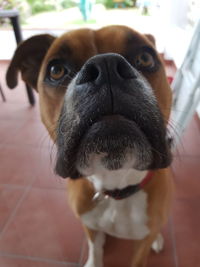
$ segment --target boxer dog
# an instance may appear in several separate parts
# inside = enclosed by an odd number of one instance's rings
[[[163,241],[160,231],[162,225],[166,222],[169,210],[173,185],[170,177],[168,168],[171,162],[171,153],[166,129],[170,112],[171,102],[171,91],[167,80],[162,61],[155,49],[153,36],[140,34],[132,29],[124,26],[109,26],[98,30],[84,29],[70,31],[57,38],[47,34],[35,36],[23,42],[18,46],[7,72],[7,83],[10,88],[14,88],[17,84],[18,71],[22,73],[22,79],[39,93],[41,116],[43,122],[57,147],[56,173],[64,178],[69,178],[68,185],[68,197],[72,209],[82,222],[88,239],[89,255],[85,267],[103,267],[103,247],[106,234],[121,238],[134,240],[132,267],[144,267],[147,263],[147,257],[152,246],[157,252],[162,249]]]

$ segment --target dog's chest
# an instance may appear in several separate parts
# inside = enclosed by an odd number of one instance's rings
[[[147,224],[148,220],[147,213],[147,194],[142,190],[132,196],[128,198],[121,200],[115,200],[111,198],[104,199],[98,202],[96,207],[90,211],[82,215],[81,218],[84,224],[90,228],[95,230],[102,231],[113,236],[120,238],[140,240],[144,238],[148,235],[149,231]]]

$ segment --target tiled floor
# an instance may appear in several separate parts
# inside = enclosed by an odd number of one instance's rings
[[[53,159],[55,152],[46,132],[40,121],[39,115],[38,104],[34,107],[29,107],[23,85],[20,81],[18,88],[12,91],[7,90],[3,77],[7,63],[0,62],[0,80],[7,98],[7,102],[3,104],[0,98],[0,267],[55,267],[62,266],[75,267],[82,266],[87,253],[87,248],[81,226],[68,207],[65,189],[65,181],[53,174]],[[196,116],[189,126],[181,145],[176,154],[172,168],[176,186],[176,195],[171,216],[167,225],[163,231],[166,242],[164,251],[158,255],[152,252],[148,267],[200,267],[200,255],[199,251],[200,235],[200,215],[199,211],[200,195],[200,124]],[[108,238],[106,246],[105,267],[127,267],[132,251],[130,242]]]

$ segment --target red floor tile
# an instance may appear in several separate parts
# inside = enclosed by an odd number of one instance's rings
[[[25,148],[27,147],[13,146],[5,146],[0,148],[0,156],[1,160],[0,169],[0,175],[1,173],[0,182],[2,184],[28,185],[31,184],[33,180],[36,176],[38,173],[38,165],[39,159],[40,161],[39,154],[40,150],[31,147]]]
[[[199,266],[200,260],[199,246],[200,236],[200,229],[199,227],[200,221],[199,204],[200,198],[195,198],[193,199],[178,199],[175,204],[174,211],[174,231],[176,243],[176,249],[179,263],[179,267],[186,267]]]
[[[165,267],[177,267],[176,264],[176,251],[174,251],[173,243],[173,239],[174,237],[171,228],[172,227],[171,222],[171,218],[170,221],[165,227],[163,232],[164,242],[164,250],[158,254],[152,251],[152,252],[149,259],[148,267],[156,267],[160,266]]]
[[[12,257],[14,258],[5,257],[1,257],[0,255],[0,266],[5,267],[59,267],[63,266],[68,267],[80,267],[76,264],[71,263],[66,263],[50,261],[50,260],[45,262],[45,258],[43,261],[39,259],[26,259],[18,258]]]
[[[38,112],[36,108],[37,107],[31,107],[27,101],[26,102],[15,104],[17,103],[10,103],[9,101],[7,102],[1,103],[0,111],[1,109],[0,116],[0,120],[12,120],[20,122],[18,123],[24,122],[28,119],[32,119],[37,116]]]
[[[51,189],[49,188],[57,189],[61,189],[65,190],[66,188],[67,180],[55,175],[52,170],[53,167],[49,166],[50,167],[46,166],[46,170],[44,167],[43,169],[37,176],[33,183],[33,187],[38,188],[42,188]]]
[[[67,205],[67,199],[66,192],[59,190],[51,190],[31,189],[24,200],[0,241],[0,253],[18,254],[21,255],[34,257],[45,258],[53,260],[71,262],[75,262],[79,261],[82,243],[83,241],[83,235],[81,227],[79,223],[72,214]]]
[[[40,171],[37,175],[35,180],[33,183],[33,187],[45,188],[64,189],[65,191],[66,187],[67,179],[64,179],[54,174],[54,170],[53,172],[54,167],[54,163],[50,164],[43,164],[43,166],[41,166],[41,170]]]
[[[33,184],[34,187],[45,188],[65,189],[66,189],[66,185],[67,179],[64,179],[54,174],[55,161],[56,155],[55,150],[51,149],[47,148],[49,149],[41,149],[40,158],[39,162],[38,163],[38,167],[39,171]]]
[[[123,240],[114,238],[110,236],[107,236],[107,238],[104,253],[105,251],[104,262],[104,267],[129,267],[132,259],[133,256],[134,258],[133,245],[133,241],[129,240]],[[175,258],[173,249],[171,228],[171,224],[169,222],[165,227],[163,231],[163,234],[165,242],[164,250],[160,253],[158,254],[152,251],[150,253],[147,267],[156,267],[160,266],[165,267],[177,267],[175,264]],[[85,241],[85,245],[82,257],[81,263],[85,263],[87,259],[87,244]]]
[[[35,181],[33,185],[37,187],[54,188],[66,188],[66,180],[55,175],[53,169],[54,171],[55,159],[55,151],[49,148],[40,148],[13,146],[5,146],[0,148],[0,156],[1,160],[0,169],[0,184],[28,185]]]
[[[15,138],[16,133],[20,133],[20,130],[23,124],[23,121],[15,120],[17,121],[13,120],[11,123],[10,120],[0,120],[0,144],[3,144],[12,142],[13,138],[14,136]]]
[[[106,245],[105,248],[105,254],[104,261],[105,267],[120,267],[125,266],[129,267],[130,266],[133,250],[133,242],[129,240],[123,240],[114,238],[109,236],[107,239]]]
[[[172,168],[174,174],[175,180],[176,193],[176,197],[183,198],[183,197],[188,199],[188,200],[199,197],[199,202],[200,200],[200,185],[199,187],[200,181],[200,156],[198,157],[191,157],[181,156],[177,158],[173,161]]]
[[[24,192],[25,189],[23,188],[14,188],[6,186],[0,185],[0,233],[5,225],[9,217],[10,217],[18,202]]]
[[[25,86],[23,82],[19,80],[19,82],[18,86],[14,89],[12,89],[12,90],[7,87],[6,83],[4,73],[4,75],[0,75],[1,84],[4,94],[6,98],[6,103],[4,104],[23,104],[21,105],[28,103],[27,98]]]
[[[39,121],[37,122],[32,121],[29,119],[21,126],[20,131],[19,131],[13,136],[11,141],[8,143],[13,144],[19,144],[23,146],[29,145],[33,145],[35,147],[49,147],[49,148],[54,145],[53,144],[46,129],[42,123],[42,122]]]
[[[59,266],[78,267],[77,262],[83,263],[86,258],[87,250],[86,244],[83,248],[83,233],[79,222],[72,214],[67,205],[65,188],[67,184],[65,180],[54,175],[53,170],[55,162],[55,152],[51,152],[52,144],[49,140],[48,134],[41,123],[39,111],[38,98],[36,93],[36,107],[30,107],[23,82],[19,81],[18,87],[13,90],[8,90],[4,79],[7,64],[0,65],[0,81],[7,99],[6,103],[0,102],[0,231],[6,224],[5,232],[0,237],[0,267],[36,267]],[[151,253],[148,267],[197,267],[200,261],[199,246],[200,237],[199,226],[200,218],[199,212],[200,190],[199,184],[200,178],[200,124],[195,117],[189,125],[175,155],[175,160],[172,166],[175,179],[176,191],[173,214],[173,223],[167,225],[164,232],[165,238],[165,250],[160,254]],[[131,242],[123,241],[109,238],[106,246],[105,267],[128,267],[132,253]],[[27,194],[18,207],[17,204],[26,189]],[[173,70],[168,67],[167,72],[173,77]],[[17,206],[16,213],[12,213]],[[76,264],[68,264],[65,262],[71,262]],[[9,219],[10,223],[6,225]]]
[[[200,156],[200,127],[199,129],[200,122],[198,118],[197,120],[197,114],[191,121],[187,127],[179,144],[176,150],[175,155],[179,156],[180,155]]]

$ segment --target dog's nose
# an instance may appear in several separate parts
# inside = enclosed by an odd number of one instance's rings
[[[124,57],[118,54],[110,53],[106,53],[108,54],[103,54],[95,56],[89,59],[84,65],[80,71],[76,80],[76,84],[79,85],[87,83],[91,83],[100,84],[105,83],[108,79],[109,81],[110,82],[115,82],[115,83],[121,80],[133,79],[137,78],[136,70],[132,67]]]

